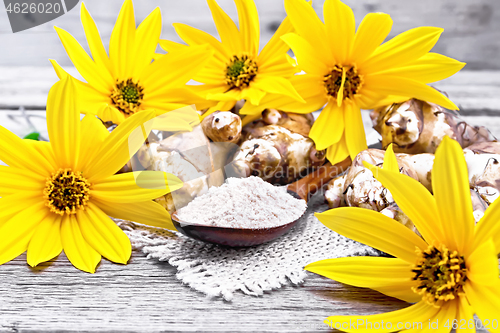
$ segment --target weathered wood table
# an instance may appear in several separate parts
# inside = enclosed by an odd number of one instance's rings
[[[281,288],[258,297],[237,294],[231,302],[208,298],[184,285],[175,278],[176,269],[168,264],[147,259],[142,253],[134,252],[128,266],[117,265],[104,260],[94,275],[81,272],[74,268],[62,254],[58,259],[33,269],[28,266],[24,255],[0,267],[0,332],[158,332],[181,331],[258,332],[313,332],[330,330],[323,322],[327,316],[337,314],[366,314],[379,313],[404,308],[409,304],[367,289],[346,286],[312,274],[301,286]],[[447,91],[454,102],[461,107],[464,118],[472,124],[488,126],[494,135],[500,138],[500,72],[464,72],[435,86]],[[48,90],[56,78],[50,68],[10,68],[0,67],[0,125],[5,126],[20,135],[26,135],[30,130],[15,123],[16,110],[23,105],[32,115],[43,111]],[[368,129],[370,125],[365,111],[364,116]]]

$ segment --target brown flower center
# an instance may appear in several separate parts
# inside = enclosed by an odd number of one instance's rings
[[[419,282],[418,287],[413,287],[413,291],[422,296],[423,300],[432,305],[437,307],[441,306],[444,302],[455,299],[460,295],[464,294],[463,288],[467,280],[465,260],[457,251],[451,251],[443,245],[437,247],[430,245],[424,252],[417,248],[418,259],[412,270],[415,274],[413,278]]]
[[[50,211],[59,215],[70,214],[75,214],[78,209],[83,210],[90,198],[89,194],[91,185],[80,173],[76,173],[69,169],[62,169],[52,174],[51,177],[47,179],[46,186],[43,192],[45,200],[47,200],[46,204],[50,209]]]
[[[226,83],[231,89],[236,88],[243,88],[249,85],[250,82],[254,79],[257,74],[258,68],[257,63],[246,55],[240,57],[235,55],[227,66],[226,71]]]
[[[113,105],[123,113],[127,115],[131,115],[137,112],[142,102],[144,97],[143,88],[138,82],[134,82],[132,79],[128,79],[125,81],[121,81],[117,80],[116,84],[110,96]]]
[[[341,95],[341,100],[347,99],[352,99],[353,96],[358,93],[363,83],[363,77],[359,75],[357,70],[355,66],[341,66],[335,65],[331,71],[324,76],[323,80],[325,89],[328,95],[332,96],[334,99],[338,99],[340,93]]]

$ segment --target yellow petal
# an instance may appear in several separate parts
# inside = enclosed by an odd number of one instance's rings
[[[258,57],[259,71],[263,67],[269,62],[273,60],[281,54],[285,54],[289,50],[289,46],[281,40],[281,35],[282,36],[293,31],[293,27],[289,18],[287,16],[282,22],[267,44],[263,48]]]
[[[336,232],[344,236],[373,247],[413,264],[416,258],[415,248],[417,247],[423,250],[429,246],[417,235],[401,224],[378,212],[362,208],[354,207],[341,207],[329,210],[323,213],[316,213],[315,216],[326,226]]]
[[[466,277],[476,284],[487,285],[493,285],[498,278],[499,274],[497,254],[494,244],[492,240],[488,240],[479,246],[467,257],[466,262],[468,271]]]
[[[77,268],[85,272],[94,273],[97,266],[101,260],[101,255],[90,246],[83,237],[80,228],[79,223],[75,215],[64,215],[61,225],[61,238],[64,251],[70,262]]]
[[[0,229],[0,264],[3,264],[17,257],[24,252],[25,252],[28,247],[29,242],[38,225],[49,213],[48,209],[45,206],[45,202],[40,201],[30,206],[25,206],[25,208],[7,221],[1,224]]]
[[[41,195],[39,191],[33,192],[28,192],[24,191],[13,194],[0,198],[0,227],[2,226],[10,219],[15,215],[29,207],[33,206],[37,204],[42,200]]]
[[[130,258],[131,254],[131,245],[130,241],[123,231],[97,206],[90,202],[84,211],[78,211],[77,216],[78,224],[84,239],[90,246],[102,256],[111,261],[117,263],[126,264]]]
[[[474,244],[473,248],[476,248],[485,242],[490,239],[495,243],[496,253],[500,253],[500,223],[497,222],[500,221],[500,200],[495,200],[486,210],[484,215],[475,227]]]
[[[254,57],[257,56],[259,49],[260,31],[260,27],[258,14],[257,9],[253,0],[235,0],[236,5],[238,13],[239,28],[244,50]]]
[[[340,86],[338,91],[337,100],[337,105],[340,107],[342,104],[343,98],[344,86],[346,79],[346,72],[345,67],[342,67],[341,85]]]
[[[363,68],[372,73],[378,72],[390,68],[402,66],[416,60],[424,55],[431,50],[438,40],[443,30],[442,28],[430,27],[418,27],[402,33],[380,46],[363,65]]]
[[[97,200],[102,201],[120,203],[130,203],[151,200],[178,189],[183,186],[182,181],[173,175],[164,172],[156,171],[137,171],[115,175],[99,181],[98,183],[93,185],[90,195]]]
[[[420,82],[408,78],[378,74],[376,75],[365,76],[365,84],[378,93],[384,95],[389,95],[406,96],[409,98],[415,98],[440,105],[451,110],[458,110],[458,107],[444,95],[435,89]]]
[[[332,101],[330,101],[321,112],[318,118],[314,123],[309,134],[309,136],[315,143],[317,149],[322,150],[327,148],[340,140],[344,133],[345,128],[344,125],[344,121],[345,111],[343,107],[339,107]]]
[[[305,103],[305,101],[298,93],[294,88],[290,82],[290,81],[284,78],[280,77],[258,75],[255,79],[251,84],[251,86],[262,90],[268,93],[279,94],[283,95],[288,96],[300,102]]]
[[[225,65],[223,69],[222,67],[213,65],[214,61],[210,61],[211,65],[208,65],[204,68],[199,71],[192,79],[196,81],[202,83],[213,85],[225,85]],[[259,69],[260,72],[260,66]]]
[[[153,129],[171,132],[188,131],[192,131],[193,127],[200,124],[200,117],[195,108],[194,105],[192,105],[173,110],[167,113],[161,114],[154,118],[154,122]]]
[[[217,93],[210,93],[206,95],[206,98],[210,100],[229,102],[229,101],[233,101],[235,102],[240,100],[244,98],[243,97],[242,95],[243,91],[238,89],[233,89],[228,91]],[[252,103],[256,105],[260,103],[256,102],[258,103]]]
[[[399,168],[397,160],[393,150],[393,146],[392,143],[391,143],[386,150],[385,155],[384,153],[383,169],[389,171],[391,171],[399,173]]]
[[[125,121],[125,117],[123,113],[113,106],[110,106],[108,103],[101,105],[97,110],[96,114],[98,118],[105,122],[111,121],[112,123],[116,124],[120,124]]]
[[[456,73],[464,67],[465,63],[456,60],[436,53],[427,53],[427,54],[403,67],[399,67],[393,68],[380,72],[380,74],[395,75],[426,83],[430,83],[442,80],[451,76]]]
[[[29,170],[37,174],[47,177],[50,173],[54,171],[54,167],[47,158],[46,158],[30,144],[24,143],[26,142],[0,125],[0,160],[12,167]]]
[[[390,192],[397,204],[415,225],[427,243],[431,244],[435,241],[441,243],[446,241],[439,218],[436,201],[429,191],[421,184],[416,180],[408,176],[382,169],[373,166],[364,162],[365,167],[369,168],[372,172],[375,178],[383,184]]]
[[[457,310],[457,323],[466,323],[466,325],[459,325],[456,331],[462,333],[468,332],[472,333],[476,333],[476,324],[473,317],[473,311],[465,295],[459,296],[459,300]],[[473,323],[473,325],[469,326],[470,323]]]
[[[312,47],[313,52],[320,61],[327,64],[332,64],[334,60],[331,53],[324,24],[323,24],[310,3],[302,0],[285,0],[285,9],[297,34],[304,38]]]
[[[212,56],[212,50],[205,45],[201,46],[194,46],[181,51],[172,52],[161,57],[146,68],[141,75],[140,80],[144,87],[145,99],[149,98],[148,94],[160,94],[166,90],[175,87],[186,84],[199,70],[205,66]]]
[[[228,62],[229,60],[234,54],[228,50],[225,46],[214,37],[207,33],[198,29],[192,27],[185,24],[177,23],[173,23],[173,27],[175,28],[176,32],[182,40],[183,40],[189,45],[193,46],[207,44],[215,51],[214,55],[219,61]],[[170,52],[175,50],[167,50]]]
[[[160,9],[158,7],[147,16],[137,29],[136,36],[136,43],[133,51],[134,55],[133,62],[133,68],[132,77],[139,77],[144,68],[151,63],[159,41],[162,26],[161,13]]]
[[[363,316],[332,316],[323,321],[331,327],[345,331],[354,332],[358,331],[365,332],[371,331],[382,332],[391,332],[398,331],[404,328],[404,323],[416,323],[413,327],[422,330],[427,327],[428,319],[432,317],[441,310],[422,301],[418,303],[400,310],[373,315]],[[422,325],[418,327],[418,323],[422,323]],[[377,328],[375,322],[379,324]],[[382,325],[382,320],[385,325]],[[440,327],[442,327],[441,323],[440,321]]]
[[[391,97],[384,93],[377,92],[375,87],[371,87],[364,84],[359,93],[352,98],[361,109],[372,109],[374,105],[380,105],[385,106],[393,104],[389,99],[390,104],[380,104],[381,100]],[[401,101],[406,101],[409,99],[405,96]],[[366,79],[365,82],[366,84]]]
[[[351,50],[355,34],[355,20],[353,12],[351,8],[339,0],[326,0],[323,9],[323,13],[327,36],[330,41],[335,41],[332,50],[335,58],[338,63],[345,63],[347,60]]]
[[[344,133],[339,141],[331,146],[327,148],[327,151],[326,156],[329,162],[334,165],[344,160],[349,157],[349,153],[348,149],[347,144],[345,141],[345,133]]]
[[[350,156],[353,161],[357,154],[363,150],[367,149],[366,137],[364,129],[363,121],[361,116],[361,112],[359,106],[351,103],[345,103],[344,109],[345,125],[345,137]]]
[[[237,101],[233,100],[231,101],[221,101],[216,104],[217,105],[212,106],[203,114],[202,119],[206,118],[209,115],[216,111],[230,111],[235,105]],[[247,103],[250,104],[252,103]]]
[[[76,92],[76,87],[74,80],[71,76],[68,76],[55,84],[49,92],[47,104],[47,123],[48,133],[55,157],[59,167],[74,169],[78,161],[80,144],[80,115],[77,109],[75,96]]]
[[[388,14],[380,13],[369,13],[363,19],[356,33],[350,58],[351,62],[356,62],[358,66],[368,59],[375,50],[385,39],[391,30],[393,21]]]
[[[288,54],[283,54],[282,56],[273,58],[272,60],[262,64],[257,60],[259,64],[259,73],[263,75],[270,76],[278,76],[286,78],[290,78],[299,71],[298,68],[290,63]],[[281,42],[286,45],[287,48],[290,48],[283,41]]]
[[[34,192],[38,191],[40,194],[45,186],[46,180],[43,176],[32,172],[25,169],[22,169],[0,165],[0,197],[16,193],[25,192]]]
[[[159,204],[153,201],[137,202],[123,204],[121,203],[108,203],[110,202],[96,200],[94,203],[108,215],[117,218],[136,222],[155,227],[173,230],[176,230],[171,220],[170,214]]]
[[[469,281],[465,284],[464,289],[466,296],[474,311],[483,324],[487,322],[491,324],[498,320],[500,313],[500,280],[496,279],[493,286],[486,286]],[[489,326],[487,330],[494,331],[490,329],[496,326]]]
[[[342,258],[322,260],[307,265],[304,269],[311,272],[327,277],[336,281],[358,287],[369,288],[379,291],[389,296],[398,298],[408,302],[417,302],[423,297],[411,291],[411,287],[416,286],[417,282],[411,279],[415,275],[411,270],[412,266],[408,262],[395,258],[367,257],[352,257],[350,258]]]
[[[309,113],[317,110],[323,107],[327,101],[325,91],[320,79],[315,75],[297,75],[291,78],[290,81],[295,89],[304,100],[306,100],[306,103],[297,102],[297,101],[287,96],[272,94],[268,94],[261,99],[260,106],[256,108],[261,110],[261,106],[265,106],[265,108],[273,108],[289,112],[300,113]],[[241,114],[253,114],[256,112],[254,107],[250,103],[245,103],[245,106],[240,111]]]
[[[76,170],[83,170],[84,166],[90,161],[94,159],[94,157],[97,152],[96,148],[101,146],[104,141],[110,134],[102,122],[93,115],[86,115],[81,122],[81,133],[82,137],[80,143],[81,143],[80,152],[80,158],[76,167]]]
[[[284,42],[291,48],[294,54],[297,58],[297,61],[299,68],[309,74],[312,74],[320,76],[324,76],[328,72],[328,68],[326,63],[319,55],[319,54],[310,43],[310,42],[298,35],[294,33],[288,33],[281,37]]]
[[[453,322],[456,318],[458,301],[452,300],[454,301],[449,301],[440,307],[439,311],[433,316],[428,318],[429,320],[423,323],[424,330],[420,329],[418,330],[414,330],[414,332],[422,332],[426,329],[430,332],[446,333],[450,333],[450,329],[452,326]],[[438,323],[437,328],[429,328],[429,323]],[[444,327],[447,320],[450,326],[448,327]]]
[[[98,64],[93,61],[74,37],[64,30],[57,27],[54,27],[68,55],[79,72],[86,81],[95,89],[102,93],[106,93],[110,91],[113,83],[113,79],[107,69],[103,64]]]
[[[128,79],[132,76],[134,53],[136,36],[136,29],[133,4],[131,0],[125,0],[122,6],[116,22],[111,34],[109,48],[111,62],[113,65],[115,77],[122,80]]]
[[[90,14],[87,10],[84,3],[82,2],[80,14],[81,20],[92,57],[95,63],[101,64],[111,73],[112,68],[111,67],[108,55],[105,49],[100,36],[99,32],[95,23]]]
[[[446,244],[450,250],[456,250],[465,255],[469,253],[472,245],[474,228],[475,223],[473,215],[469,184],[468,172],[467,166],[462,149],[458,143],[446,136],[437,149],[435,154],[435,158],[432,173],[432,187],[444,233],[448,236],[450,244]]]
[[[42,221],[37,226],[33,236],[30,241],[27,250],[27,262],[32,268],[43,262],[49,261],[59,255],[62,251],[61,234],[60,232],[62,217],[54,214],[50,214]]]
[[[226,13],[219,6],[216,1],[212,0],[207,0],[209,6],[212,13],[213,18],[222,43],[227,47],[228,51],[232,55],[236,55],[241,53],[244,49],[241,43],[240,34],[236,25]]]
[[[167,52],[176,51],[180,51],[190,46],[181,43],[175,42],[168,40],[160,40],[159,43],[160,47]],[[157,57],[160,57],[164,55],[165,54],[157,54]],[[180,23],[175,23],[173,24],[174,26],[178,24]]]
[[[109,135],[98,149],[93,160],[89,161],[84,165],[82,170],[89,181],[94,182],[100,179],[106,178],[114,174],[124,166],[142,145],[145,140],[148,136],[152,128],[154,121],[150,121],[155,115],[155,111],[141,111],[128,118],[121,124]]]
[[[108,91],[104,94],[100,92],[90,85],[80,81],[74,78],[74,82],[76,85],[76,89],[77,93],[76,95],[78,112],[82,113],[91,114],[96,114],[98,109],[103,105],[110,102],[110,92]],[[70,75],[54,60],[50,60],[51,63],[57,74],[60,80],[65,78]]]
[[[57,169],[58,168],[55,159],[54,153],[51,145],[50,142],[42,141],[38,141],[34,140],[24,139],[23,141],[27,146],[31,146],[33,148],[43,156],[50,164],[53,168],[53,169]],[[46,176],[42,178],[46,179]]]
[[[242,99],[244,99],[255,105],[259,105],[259,104],[262,99],[266,94],[266,92],[256,88],[252,86],[249,87],[242,90],[241,89],[241,93],[240,98],[236,99],[236,101]]]

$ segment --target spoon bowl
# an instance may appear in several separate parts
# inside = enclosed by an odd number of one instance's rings
[[[247,247],[262,244],[273,240],[281,236],[287,232],[297,223],[298,219],[292,222],[277,227],[257,229],[219,227],[207,225],[194,224],[180,220],[177,215],[177,211],[172,214],[172,221],[177,230],[183,234],[189,237],[206,242],[231,247]]]

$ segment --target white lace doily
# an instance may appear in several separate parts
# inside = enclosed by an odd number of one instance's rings
[[[307,264],[324,259],[357,255],[379,255],[378,251],[339,235],[327,228],[314,216],[314,212],[323,212],[329,207],[324,203],[323,194],[319,193],[311,199],[307,211],[290,232],[271,242],[250,248],[229,248],[194,240],[176,232],[147,227],[124,221],[117,222],[129,237],[135,250],[141,250],[151,259],[166,261],[177,268],[176,278],[194,289],[213,297],[222,297],[226,300],[231,300],[234,292],[239,291],[249,295],[257,296],[274,289],[291,284],[297,285],[304,281],[307,275],[303,268]]]

